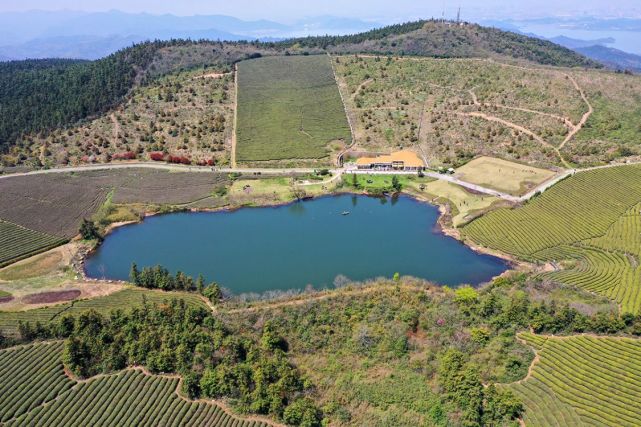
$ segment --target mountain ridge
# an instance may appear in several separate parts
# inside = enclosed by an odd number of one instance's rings
[[[345,53],[371,53],[383,55],[409,55],[446,58],[493,58],[529,61],[547,65],[597,67],[601,65],[567,49],[549,42],[478,25],[437,21],[417,21],[384,27],[355,35],[296,38],[280,42],[223,42],[180,40],[147,42],[123,49],[100,60],[83,62],[52,60],[0,63],[0,99],[4,100],[0,113],[0,148],[5,151],[26,132],[36,132],[69,125],[102,112],[118,104],[133,87],[151,79],[174,71],[215,65],[230,70],[233,64],[244,59],[267,55]]]

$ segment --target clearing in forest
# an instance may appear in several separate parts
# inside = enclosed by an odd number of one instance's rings
[[[351,143],[351,134],[329,57],[324,55],[312,56],[290,56],[261,58],[238,63],[238,85],[237,162],[247,164],[263,164],[268,161],[284,161],[298,159],[308,160],[314,164],[329,164],[332,152],[337,152]]]
[[[482,156],[457,169],[456,177],[462,180],[516,196],[520,196],[545,181],[552,178],[555,174],[553,171],[537,168],[531,166],[490,157]]]
[[[524,421],[527,426],[591,425],[614,426],[637,426],[641,415],[641,406],[638,402],[641,398],[641,340],[616,337],[577,336],[563,337],[550,337],[523,333],[518,336],[537,350],[537,357],[533,365],[530,374],[525,380],[508,386],[522,401],[525,408]]]

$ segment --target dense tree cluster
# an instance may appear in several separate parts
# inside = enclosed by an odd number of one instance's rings
[[[206,286],[202,275],[199,275],[196,280],[180,271],[173,275],[165,268],[159,265],[151,267],[144,267],[141,271],[133,262],[130,271],[130,282],[137,286],[152,289],[158,289],[168,291],[176,291],[199,292],[214,303],[219,301],[223,298],[222,291],[217,283],[211,283]]]
[[[409,22],[391,25],[356,34],[348,35],[338,35],[310,36],[302,38],[296,38],[283,41],[277,44],[284,46],[290,46],[299,45],[310,48],[315,47],[325,49],[331,46],[335,46],[343,44],[357,44],[372,40],[380,40],[392,36],[406,34],[420,29],[429,21],[422,20]]]
[[[444,396],[455,403],[461,410],[461,425],[467,427],[501,425],[504,420],[514,420],[521,416],[524,409],[522,403],[508,390],[499,390],[494,385],[484,388],[478,366],[466,360],[465,354],[455,349],[450,349],[442,354],[439,361],[440,365],[439,374],[440,385],[444,392]]]
[[[2,102],[0,109],[0,143],[5,149],[23,133],[67,125],[78,120],[103,111],[117,104],[120,100],[131,88],[142,70],[150,64],[157,52],[166,43],[160,42],[150,42],[133,46],[96,61],[35,60],[0,63],[0,98]]]
[[[269,324],[264,325],[260,342],[251,337],[232,333],[206,309],[188,307],[181,301],[175,301],[159,306],[146,304],[128,313],[115,312],[106,318],[93,311],[76,317],[65,317],[51,327],[52,332],[66,339],[63,358],[66,366],[75,374],[83,378],[122,369],[128,366],[142,365],[155,373],[180,373],[184,378],[182,392],[192,398],[232,398],[240,411],[273,415],[295,425],[319,425],[321,414],[311,400],[304,398],[304,393],[312,387],[288,361],[286,343]]]
[[[297,45],[310,48],[320,48],[343,53],[373,53],[385,55],[407,55],[449,58],[456,57],[482,57],[493,53],[531,61],[547,65],[568,66],[603,67],[599,63],[591,60],[571,50],[548,41],[502,30],[468,23],[461,23],[438,20],[423,20],[394,25],[357,34],[341,36],[316,36],[283,41],[280,45],[291,46]]]

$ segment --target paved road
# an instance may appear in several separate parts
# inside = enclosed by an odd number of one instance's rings
[[[271,175],[306,174],[313,173],[316,169],[305,168],[270,169],[258,168],[217,168],[197,166],[176,165],[157,162],[133,162],[123,163],[97,164],[37,170],[28,172],[0,175],[0,179],[9,179],[13,177],[59,173],[82,172],[97,170],[104,170],[142,168],[161,170],[191,172],[210,173],[214,172],[221,173],[233,173]],[[523,202],[528,200],[538,193],[547,190],[568,176],[592,170],[621,166],[625,164],[611,164],[581,169],[569,169],[536,187],[524,195],[519,197],[458,179],[451,175],[432,172],[426,172],[425,175],[432,178],[449,182],[477,192],[497,197],[512,202]],[[396,171],[378,171],[343,168],[341,169],[329,169],[334,176],[330,181],[345,173],[365,174],[402,175],[416,175],[416,172]],[[641,162],[632,162],[626,164],[641,164]]]
[[[478,192],[490,195],[514,202],[519,201],[519,198],[505,193],[467,182],[461,180],[456,178],[451,175],[432,172],[425,172],[425,176],[439,180],[450,182],[469,189]],[[361,170],[349,170],[344,173],[355,174],[384,175],[396,174],[394,175],[416,175],[416,172],[394,171],[383,171]]]
[[[120,163],[100,164],[44,169],[21,173],[0,175],[0,179],[5,179],[22,176],[59,173],[80,172],[99,170],[128,169],[140,168],[172,171],[193,172],[210,173],[214,172],[223,173],[240,173],[247,174],[284,175],[294,173],[313,173],[315,169],[307,168],[273,169],[253,168],[221,168],[197,166],[176,165],[157,162],[134,162],[130,163]]]

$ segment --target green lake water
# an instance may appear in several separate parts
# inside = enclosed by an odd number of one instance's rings
[[[404,196],[395,199],[348,195],[333,197],[325,197],[278,207],[247,208],[210,213],[176,213],[149,217],[141,223],[119,228],[109,235],[95,253],[86,261],[85,268],[89,277],[127,280],[132,261],[140,267],[161,264],[172,272],[181,271],[194,277],[202,273],[208,281],[215,281],[235,294],[306,288],[307,284],[317,288],[332,287],[338,275],[360,281],[381,276],[392,277],[397,272],[452,286],[483,283],[509,268],[501,259],[477,253],[456,240],[444,235],[437,229],[438,208]]]

